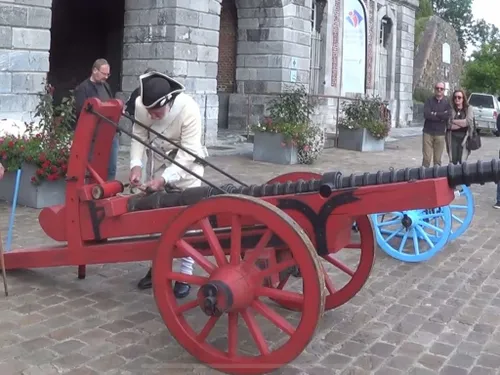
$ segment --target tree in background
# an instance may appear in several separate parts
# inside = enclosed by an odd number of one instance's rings
[[[479,50],[473,53],[470,60],[466,62],[464,76],[462,82],[463,86],[470,92],[481,92],[496,95],[500,93],[500,41],[498,40],[492,40],[492,42],[483,44]]]
[[[471,29],[471,34],[475,37],[471,41],[477,48],[485,44],[489,44],[496,43],[500,40],[500,32],[499,28],[492,24],[487,23],[484,19],[478,21],[473,25]]]
[[[475,46],[479,46],[490,41],[499,35],[499,30],[493,25],[481,20],[477,21],[473,19],[472,10],[472,6],[473,0],[431,0],[434,14],[438,16],[453,26],[456,32],[462,52],[466,52],[468,44],[471,44]]]
[[[414,39],[415,47],[415,51],[420,42],[423,34],[430,17],[433,15],[432,5],[431,0],[419,0],[419,7],[416,13],[415,30],[415,41]]]

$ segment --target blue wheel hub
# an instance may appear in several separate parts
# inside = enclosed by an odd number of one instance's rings
[[[425,261],[431,258],[445,246],[448,241],[451,231],[451,210],[448,206],[433,209],[419,210],[411,210],[399,212],[385,213],[371,215],[374,230],[378,245],[385,253],[396,259],[407,262],[420,262]]]

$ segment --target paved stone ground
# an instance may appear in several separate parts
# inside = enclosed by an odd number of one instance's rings
[[[369,280],[361,292],[347,304],[324,315],[314,339],[304,353],[289,365],[276,372],[286,374],[350,374],[475,375],[500,374],[500,258],[498,254],[500,213],[491,208],[495,195],[495,185],[473,186],[476,203],[476,215],[469,231],[428,262],[420,264],[406,264],[390,258],[377,249],[376,262]],[[97,374],[124,375],[175,374],[179,373],[212,374],[218,373],[200,364],[179,346],[166,329],[158,313],[150,292],[138,292],[134,286],[147,270],[148,263],[89,266],[87,280],[76,280],[76,267],[10,271],[8,276],[12,296],[0,299],[0,374],[46,375],[55,374],[90,375]],[[335,149],[328,150],[314,167],[299,166],[287,167],[252,162],[244,156],[211,158],[217,165],[247,181],[263,182],[284,171],[301,170],[359,172],[420,165],[420,137],[410,137],[388,143],[384,153],[364,154]],[[37,224],[37,210],[18,208],[14,241],[15,247],[49,244]],[[498,155],[499,139],[491,137],[483,139],[483,147],[472,159],[490,159]],[[9,209],[5,203],[0,208],[0,230],[6,235]],[[120,177],[126,178],[126,155],[122,155]],[[250,338],[242,335],[243,344],[247,348]],[[201,321],[202,313],[193,312],[193,316]],[[215,173],[207,172],[210,178],[215,179]]]

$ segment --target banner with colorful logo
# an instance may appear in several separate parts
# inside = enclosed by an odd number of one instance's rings
[[[366,65],[366,42],[367,24],[365,7],[362,0],[343,0],[343,21],[342,54],[342,66],[341,95],[348,93],[354,93],[365,94]]]

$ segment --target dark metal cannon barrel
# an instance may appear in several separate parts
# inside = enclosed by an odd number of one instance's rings
[[[346,177],[339,172],[326,172],[320,180],[314,179],[305,181],[301,180],[293,182],[267,184],[236,187],[231,184],[225,185],[218,189],[209,186],[205,186],[187,189],[181,192],[160,192],[148,195],[142,195],[132,196],[129,200],[128,207],[129,211],[134,211],[177,206],[192,205],[207,197],[228,193],[233,194],[240,194],[259,197],[317,192],[326,198],[334,191],[339,189],[377,185],[440,178],[447,178],[449,186],[453,188],[459,185],[484,184],[490,182],[497,183],[500,179],[500,160],[494,159],[488,162],[480,161],[473,163],[467,163],[429,168],[410,168],[372,173],[365,173],[360,175],[352,174]]]
[[[450,187],[454,188],[459,185],[484,184],[489,182],[493,182],[497,183],[500,179],[500,159],[494,159],[490,161],[478,161],[474,163],[464,163],[456,165],[450,164],[446,166],[426,168],[425,167],[413,168],[409,168],[384,172],[380,171],[376,173],[365,173],[361,175],[352,174],[348,176],[344,176],[338,172],[328,172],[322,175],[320,193],[323,196],[329,196],[335,190],[352,187],[357,187],[404,182],[415,180],[422,180],[438,178],[447,178]]]

